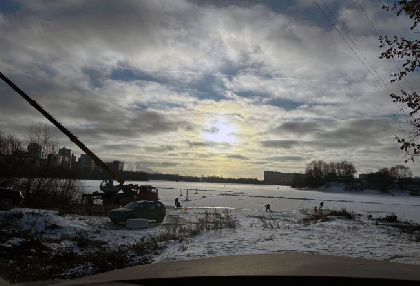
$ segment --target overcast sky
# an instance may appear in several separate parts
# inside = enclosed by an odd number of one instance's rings
[[[390,83],[390,73],[397,72],[402,62],[377,58],[380,54],[378,35],[419,37],[409,30],[411,20],[380,8],[389,1],[346,0],[248,1],[106,0],[0,1],[0,70],[55,117],[104,161],[120,160],[125,162],[125,168],[188,175],[221,175],[225,177],[249,177],[262,179],[264,170],[287,172],[304,172],[305,165],[312,160],[337,161],[345,160],[353,162],[360,173],[405,163],[395,138],[404,118],[388,94],[401,88],[420,88],[418,73],[400,82]],[[34,122],[48,123],[56,132],[60,147],[71,148],[78,156],[83,152],[2,81],[0,87],[0,131],[14,133],[23,139]],[[408,164],[415,175],[420,175],[418,164]]]

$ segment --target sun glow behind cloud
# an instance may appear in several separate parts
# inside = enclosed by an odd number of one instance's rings
[[[235,127],[230,122],[223,120],[215,119],[217,120],[211,120],[206,123],[206,127],[203,131],[203,135],[206,140],[218,143],[226,143],[231,145],[235,143],[236,139],[236,134],[235,136],[236,131]]]
[[[329,161],[350,160],[363,172],[402,163],[392,129],[399,119],[389,115],[399,114],[396,106],[356,57],[312,1],[283,1],[280,9],[271,1],[260,1],[256,4],[242,5],[247,1],[225,1],[227,5],[216,5],[199,1],[163,1],[120,1],[117,6],[113,1],[78,1],[76,5],[57,5],[50,1],[20,1],[20,6],[11,14],[0,9],[0,26],[4,32],[1,43],[0,69],[68,127],[103,160],[122,160],[127,165],[142,166],[142,170],[193,175],[219,175],[237,177],[262,177],[264,169],[287,172],[303,171],[306,163],[315,158]],[[327,1],[328,6],[360,49],[387,83],[396,66],[379,59],[380,50],[376,34],[358,3],[351,1]],[[0,89],[0,130],[24,135],[31,122],[42,120],[39,114],[31,113],[31,107],[3,85]],[[376,2],[364,1],[363,6],[379,33],[385,35],[406,33],[410,21],[386,12]],[[72,149],[80,156],[80,150],[63,136],[59,138],[60,146]],[[390,87],[397,93],[404,81]],[[92,9],[92,2],[100,5],[102,9]],[[409,81],[419,80],[416,73]]]
[[[197,138],[206,148],[201,151],[217,154],[228,154],[229,156],[241,154],[243,153],[248,141],[250,140],[249,135],[253,133],[246,128],[246,119],[250,108],[246,103],[234,102],[224,100],[217,102],[207,102],[196,107],[196,111],[200,118],[195,122],[199,127],[199,133]]]

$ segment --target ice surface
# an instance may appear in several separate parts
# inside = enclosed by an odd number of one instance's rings
[[[241,210],[251,210],[258,211],[265,210],[264,205],[269,203],[272,210],[283,213],[293,213],[299,210],[312,208],[324,201],[324,208],[335,209],[339,210],[344,208],[348,211],[352,211],[366,215],[370,214],[374,217],[395,214],[400,220],[420,222],[420,196],[411,196],[406,192],[393,191],[388,193],[381,193],[375,190],[366,190],[361,192],[351,191],[343,191],[343,187],[336,187],[312,190],[306,189],[295,189],[286,186],[268,185],[226,184],[182,182],[162,181],[148,181],[146,182],[126,182],[137,184],[149,184],[158,188],[160,200],[166,205],[174,205],[174,200],[178,197],[182,205],[190,208],[209,207],[223,207]],[[97,191],[100,181],[86,181],[87,192]],[[188,201],[186,201],[188,188]]]
[[[149,229],[130,230],[122,226],[114,226],[107,217],[83,217],[75,215],[59,216],[58,212],[54,211],[23,209],[15,208],[12,212],[21,212],[24,216],[18,221],[21,226],[41,232],[48,236],[59,237],[65,234],[83,233],[90,238],[104,241],[112,245],[136,243],[142,238],[163,231],[166,223],[171,223],[175,217],[183,223],[194,221],[208,211],[228,209],[238,222],[238,228],[205,232],[187,241],[166,243],[162,252],[153,256],[153,262],[176,260],[186,260],[204,257],[247,254],[274,253],[309,253],[368,258],[420,265],[420,243],[415,241],[411,236],[383,223],[377,224],[375,218],[393,214],[397,215],[400,221],[409,220],[420,223],[420,197],[412,197],[406,193],[396,192],[385,194],[374,191],[352,192],[345,192],[340,188],[312,190],[298,190],[282,186],[225,184],[196,183],[157,181],[133,182],[140,184],[150,184],[158,188],[160,199],[167,207],[168,215],[163,224],[149,223]],[[304,225],[301,220],[307,212],[320,204],[324,201],[324,209],[345,209],[349,212],[353,211],[360,214],[355,220],[347,220],[337,217],[327,221]],[[86,181],[87,191],[92,192],[98,189],[100,181]],[[59,251],[67,247],[76,247],[69,242],[63,241],[51,246]],[[20,240],[14,238],[1,244],[10,247]],[[175,198],[179,198],[182,205],[181,209],[174,208]],[[266,212],[264,206],[269,203],[273,212]],[[51,229],[46,226],[54,224],[60,227]]]

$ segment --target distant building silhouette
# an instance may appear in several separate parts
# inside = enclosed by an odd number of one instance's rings
[[[291,185],[297,176],[303,176],[303,174],[297,173],[285,173],[274,171],[264,171],[264,183],[267,184]]]
[[[42,163],[42,148],[40,144],[36,143],[29,143],[27,147],[28,154],[30,155],[30,156],[34,161],[35,166],[40,166]]]
[[[115,160],[112,162],[108,162],[106,163],[112,170],[116,172],[121,171],[123,171],[124,167],[124,162],[119,161]]]
[[[63,162],[63,157],[61,155],[55,154],[48,154],[47,157],[47,165],[51,167],[53,167],[62,166]]]
[[[389,175],[383,174],[379,172],[375,172],[373,173],[359,174],[359,179],[363,186],[367,189],[377,189],[385,191],[388,189],[397,189],[401,191],[405,190],[420,189],[420,178],[413,178],[409,177],[405,178],[394,178]]]
[[[95,165],[92,159],[86,154],[81,154],[80,157],[79,161],[80,165],[80,168],[86,171],[92,171],[94,169]]]
[[[67,166],[70,167],[74,166],[74,165],[76,162],[76,157],[73,153],[71,149],[68,149],[64,147],[58,150],[58,155],[62,156],[62,164]]]
[[[86,154],[81,154],[79,160],[79,165],[81,169],[85,170],[90,172],[91,171],[98,170],[101,168],[100,167],[96,165],[92,159]],[[106,165],[116,172],[123,171],[124,169],[124,162],[115,160],[111,162],[105,162]]]

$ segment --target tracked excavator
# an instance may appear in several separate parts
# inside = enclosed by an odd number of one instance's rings
[[[138,200],[145,200],[154,201],[158,200],[158,189],[149,185],[144,185],[124,184],[125,180],[123,179],[88,148],[71,132],[66,128],[39,104],[31,98],[2,73],[0,71],[0,78],[27,101],[31,105],[36,109],[62,132],[94,161],[103,171],[109,175],[113,179],[104,179],[100,186],[101,192],[95,192],[91,194],[85,194],[84,196],[88,202],[94,203],[92,202],[97,199],[102,200],[103,205],[110,204],[116,204],[121,205]],[[118,182],[118,184],[114,186],[114,180]]]

